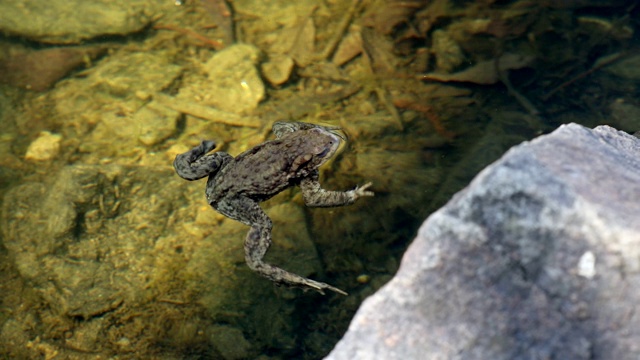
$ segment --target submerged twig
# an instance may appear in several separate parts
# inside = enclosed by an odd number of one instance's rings
[[[621,52],[604,57],[597,61],[591,68],[564,82],[542,96],[542,100],[546,101],[547,100],[556,93],[562,89],[591,74],[619,60],[628,55],[628,52]]]
[[[343,37],[351,22],[361,0],[353,0],[349,8],[339,24],[333,35],[324,49],[321,53],[317,55],[317,60],[325,60],[329,58],[334,52]]]
[[[177,99],[163,94],[158,93],[154,95],[154,98],[163,105],[169,108],[179,112],[215,122],[235,126],[257,128],[261,127],[262,123],[258,118],[252,117],[245,117],[232,113],[216,109],[211,107]]]
[[[392,118],[397,125],[398,129],[402,131],[404,127],[401,116],[397,109],[390,99],[389,95],[385,89],[381,87],[376,87],[374,90],[378,98],[378,99],[390,114]]]
[[[168,30],[175,31],[180,33],[194,38],[204,43],[204,44],[213,48],[216,50],[220,50],[226,46],[223,43],[206,37],[190,29],[183,28],[173,25],[164,25],[158,24],[153,27],[154,29],[161,30]]]
[[[218,27],[222,30],[223,34],[222,39],[223,46],[228,46],[235,42],[234,24],[233,21],[232,10],[227,1],[221,0],[202,0],[202,4]]]
[[[170,304],[175,305],[188,305],[189,303],[185,301],[172,299],[168,298],[161,298],[157,299],[157,302]]]
[[[531,115],[539,115],[540,111],[535,107],[531,101],[530,101],[523,95],[515,89],[510,80],[506,71],[501,70],[500,65],[500,57],[495,59],[495,70],[498,77],[501,82],[506,86],[509,93],[511,95],[519,102],[521,106],[527,110]]]

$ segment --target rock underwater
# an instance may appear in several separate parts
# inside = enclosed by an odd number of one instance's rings
[[[570,123],[552,133],[515,147],[481,173],[446,205],[428,218],[404,256],[398,274],[386,285],[362,304],[344,337],[326,359],[634,359],[640,358],[640,325],[635,312],[640,297],[640,140],[605,125],[592,130]]]
[[[39,42],[54,44],[77,44],[84,40],[104,36],[124,35],[139,31],[150,23],[156,14],[162,13],[162,7],[168,7],[172,6],[171,2],[136,0],[98,0],[89,2],[78,0],[55,0],[51,1],[23,0],[19,4],[9,1],[0,1],[0,31],[7,35],[20,37]]]

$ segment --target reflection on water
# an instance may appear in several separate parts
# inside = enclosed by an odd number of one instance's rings
[[[424,219],[466,184],[480,170],[512,146],[571,121],[589,126],[608,124],[629,132],[640,131],[637,40],[639,2],[586,0],[551,4],[523,1],[318,1],[126,0],[67,1],[0,3],[0,117],[1,272],[0,355],[18,358],[107,358],[322,358],[340,338],[361,301],[389,280],[398,268],[401,255]],[[207,138],[217,142],[217,149],[236,155],[270,138],[271,124],[276,121],[304,121],[341,127],[349,142],[321,171],[321,181],[327,189],[345,190],[372,180],[375,195],[347,208],[311,209],[304,206],[299,189],[287,190],[262,205],[273,222],[274,243],[265,259],[290,271],[338,286],[350,295],[321,295],[277,286],[253,273],[244,263],[243,241],[248,227],[220,216],[205,203],[203,182],[182,182],[170,167],[174,157]]]

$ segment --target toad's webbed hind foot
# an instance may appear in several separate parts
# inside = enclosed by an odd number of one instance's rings
[[[325,296],[324,290],[330,290],[339,294],[346,296],[349,294],[344,291],[325,283],[309,279],[286,271],[278,267],[260,261],[256,262],[250,262],[247,260],[250,268],[279,285],[283,285],[301,288],[305,290],[311,289],[316,291]]]
[[[344,291],[338,288],[332,286],[328,284],[320,282],[305,278],[303,278],[304,282],[303,283],[305,289],[313,289],[324,295],[325,294],[323,290],[327,289],[342,295],[346,296],[349,294]],[[290,285],[293,286],[301,286],[298,284],[294,285]]]

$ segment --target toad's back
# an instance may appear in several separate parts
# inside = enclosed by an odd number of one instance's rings
[[[208,182],[207,191],[207,197],[210,203],[216,203],[220,198],[230,195],[239,195],[248,197],[258,201],[263,201],[291,186],[301,179],[309,175],[315,168],[310,161],[313,157],[324,152],[327,146],[334,146],[330,143],[314,141],[309,137],[296,132],[295,136],[287,136],[280,139],[265,142],[239,155],[226,166]]]

